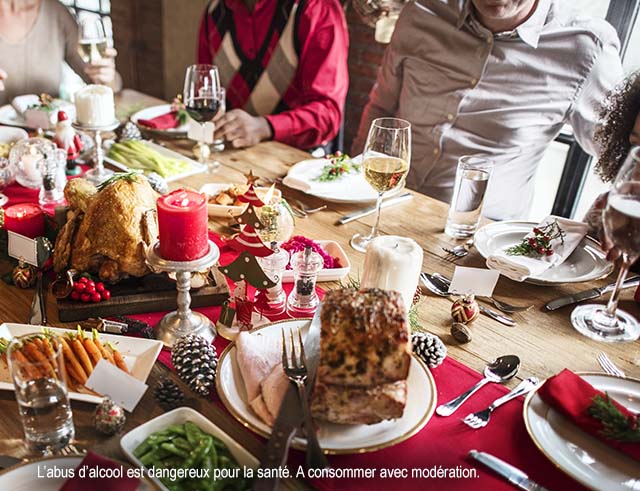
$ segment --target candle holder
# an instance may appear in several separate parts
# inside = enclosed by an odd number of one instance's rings
[[[21,186],[32,189],[38,189],[42,186],[43,182],[40,166],[42,160],[54,154],[57,148],[52,142],[44,138],[38,137],[33,137],[18,142],[11,148],[9,156],[9,162],[15,172],[15,179]]]
[[[218,261],[220,254],[219,249],[213,242],[209,241],[209,252],[201,258],[191,261],[172,261],[163,259],[159,254],[159,241],[147,249],[146,262],[153,271],[158,272],[176,273],[177,301],[178,307],[176,311],[165,315],[155,327],[157,339],[163,342],[165,346],[171,348],[180,337],[189,334],[197,334],[211,342],[217,334],[214,325],[207,317],[190,309],[191,299],[190,293],[192,273],[208,269]]]
[[[104,151],[102,147],[102,137],[101,133],[115,130],[121,124],[117,119],[111,123],[106,125],[98,126],[85,125],[77,122],[72,123],[73,128],[88,133],[92,138],[94,142],[94,156],[95,164],[93,169],[85,173],[84,178],[88,180],[97,186],[103,182],[113,174],[111,170],[104,168]]]

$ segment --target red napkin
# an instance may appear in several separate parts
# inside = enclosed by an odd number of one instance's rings
[[[177,111],[173,111],[150,119],[139,119],[137,123],[148,128],[158,129],[162,130],[175,128],[179,126],[179,122],[177,118]]]
[[[597,394],[606,397],[604,392],[599,391],[583,379],[568,369],[564,369],[562,372],[548,379],[538,391],[541,398],[548,404],[569,419],[582,430],[596,437],[608,445],[640,461],[640,444],[634,443],[622,443],[605,438],[600,433],[603,427],[602,423],[588,414],[588,408],[592,405],[592,400]],[[630,417],[635,416],[630,411],[616,402],[612,401],[625,416]]]
[[[76,469],[74,477],[65,482],[60,491],[86,491],[89,489],[92,491],[136,491],[140,482],[138,478],[131,477],[127,477],[127,468],[119,463],[89,451],[85,457]],[[112,477],[114,478],[101,477],[89,478],[90,472],[99,469],[103,470],[110,469],[116,469],[122,473],[122,477]],[[85,466],[85,478],[80,477],[81,469]]]

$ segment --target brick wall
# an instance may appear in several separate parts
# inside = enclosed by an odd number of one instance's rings
[[[357,13],[350,6],[346,14],[350,38],[349,61],[349,70],[350,84],[346,102],[345,115],[345,142],[344,147],[346,151],[350,150],[352,140],[356,135],[361,115],[368,98],[369,93],[376,79],[378,69],[386,46],[375,41],[374,36],[374,29],[364,24]]]

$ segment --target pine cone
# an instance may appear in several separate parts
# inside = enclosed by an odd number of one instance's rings
[[[214,348],[207,340],[200,336],[194,334],[190,334],[180,338],[175,344],[172,350],[171,360],[180,378],[196,393],[203,396],[207,396],[213,388],[218,358]]]
[[[120,142],[132,140],[142,140],[142,136],[139,129],[133,122],[129,121],[124,125],[122,126],[116,131],[117,139]]]
[[[154,396],[160,405],[166,409],[172,409],[178,406],[184,399],[185,395],[176,383],[169,379],[165,379],[158,382],[154,389]]]
[[[150,173],[145,175],[149,183],[153,189],[157,192],[162,195],[167,194],[169,191],[168,184],[164,178],[155,172]]]
[[[413,351],[417,355],[431,368],[435,368],[442,364],[447,353],[447,349],[446,347],[439,337],[428,333],[414,333],[412,336]]]

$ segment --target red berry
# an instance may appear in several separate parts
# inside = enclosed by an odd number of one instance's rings
[[[87,286],[91,286],[95,288],[95,282],[93,280],[89,280],[86,282]]]
[[[96,292],[95,285],[92,285],[89,283],[86,284],[85,292],[91,294]]]
[[[104,283],[100,282],[98,282],[95,286],[95,290],[98,292],[102,292],[105,290],[105,286]]]
[[[100,291],[101,299],[104,300],[109,300],[111,297],[111,293],[109,290],[105,290],[101,292]]]
[[[87,293],[82,293],[84,294],[81,294],[80,298],[83,303],[87,303],[90,302],[91,298],[91,295]]]
[[[82,277],[77,281],[80,283],[86,283],[90,280],[86,277]]]
[[[555,252],[551,249],[547,249],[546,251],[546,255],[549,256],[553,255],[554,253]]]
[[[79,292],[74,290],[74,291],[71,292],[71,299],[75,301],[79,301],[80,299],[80,294]]]
[[[536,227],[537,228],[533,228],[534,235],[535,233],[536,235],[541,233],[541,230],[540,229]]]
[[[74,290],[77,292],[82,292],[86,289],[86,285],[85,283],[77,282],[75,283],[74,284]]]
[[[91,300],[93,303],[97,303],[101,301],[101,294],[97,292],[95,292],[91,294]]]
[[[535,238],[531,237],[533,238],[529,238],[528,241],[529,245],[534,246],[536,245],[536,241]]]
[[[340,157],[342,154],[342,152],[338,150],[339,151],[336,151],[334,155],[337,157]]]

